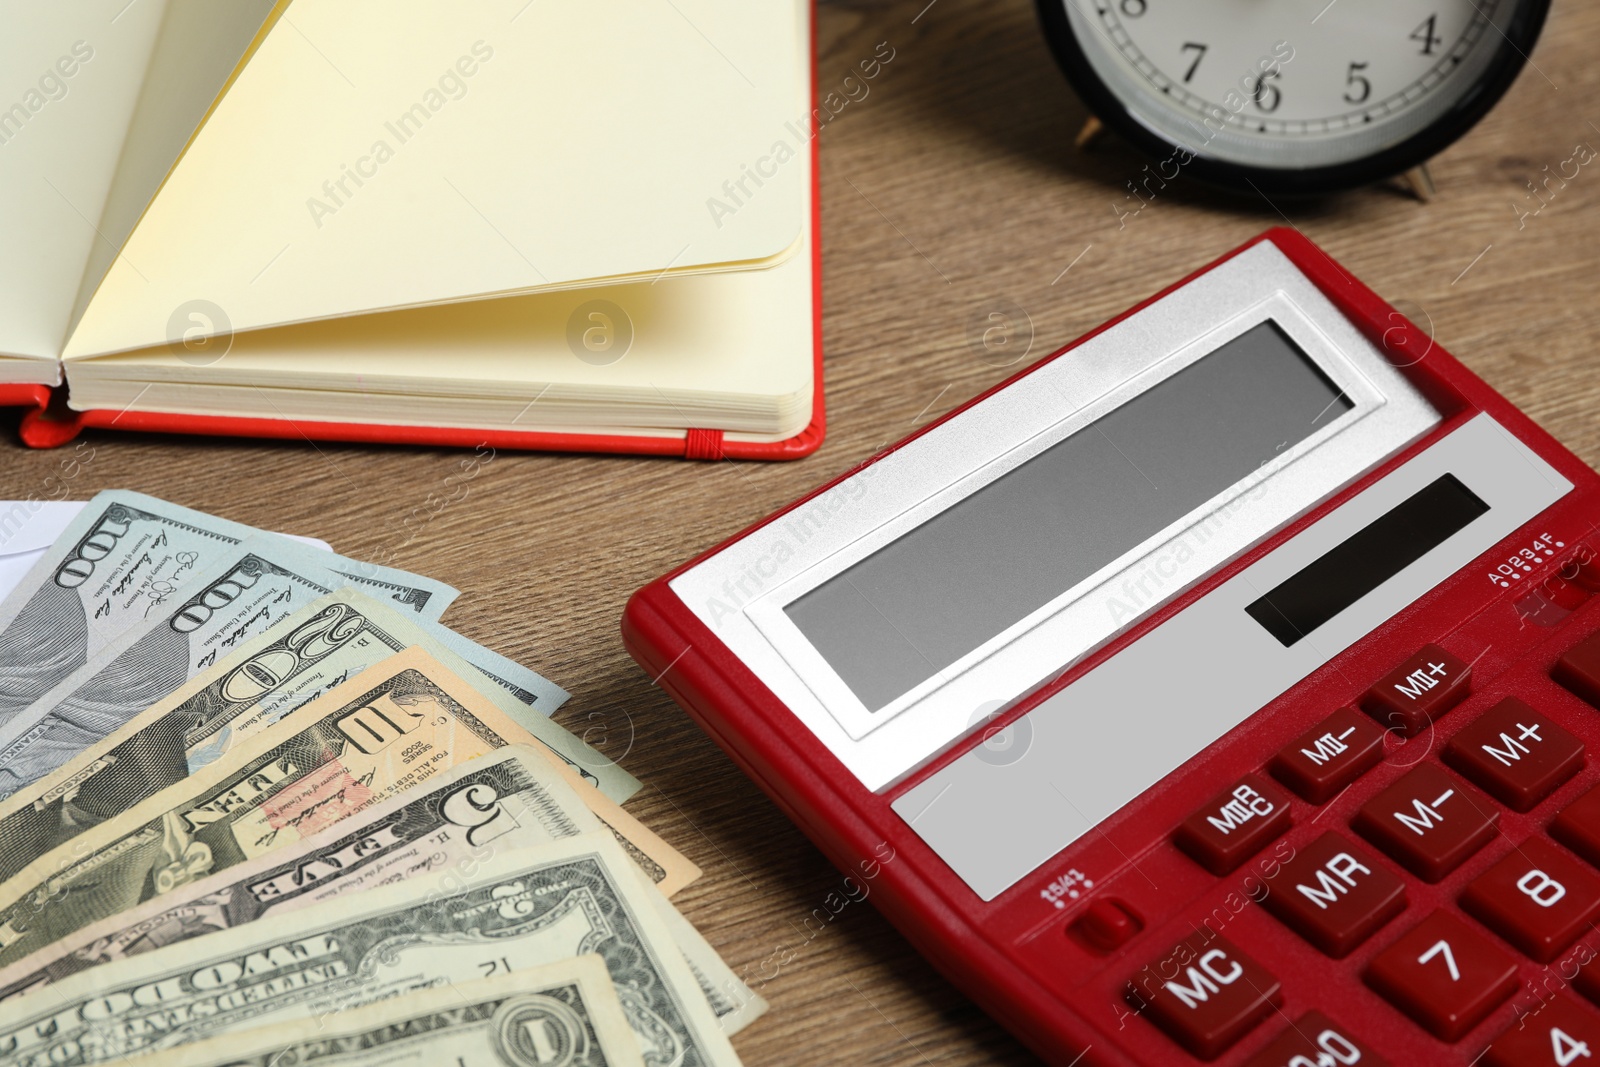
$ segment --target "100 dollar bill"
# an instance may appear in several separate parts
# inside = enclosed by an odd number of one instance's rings
[[[587,955],[474,982],[425,989],[326,1019],[306,1019],[179,1047],[139,1061],[148,1067],[283,1067],[328,1061],[342,1067],[390,1067],[395,1064],[440,1065],[463,1067],[644,1067],[636,1037],[629,1029],[621,1002],[600,956]]]
[[[277,538],[253,537],[221,554],[214,565],[185,586],[185,595],[162,603],[147,625],[129,630],[83,666],[0,727],[0,797],[6,797],[56,769],[207,668],[237,644],[339,586],[343,579],[321,564],[332,556]]]
[[[608,835],[589,834],[490,861],[469,884],[454,872],[339,897],[329,902],[105,966],[0,1006],[0,1058],[30,1067],[69,1067],[98,1063],[262,1026],[278,1026],[309,1018],[327,1021],[349,1011],[427,987],[520,972],[594,951],[603,958],[646,1062],[657,1067],[721,1067],[739,1062],[667,931],[649,890]]]
[[[98,494],[78,515],[0,606],[0,724],[17,714],[89,661],[122,633],[145,622],[160,603],[179,595],[196,575],[209,570],[241,542],[264,532],[137,493],[114,490]],[[345,560],[339,564],[348,579],[394,598],[430,618],[437,618],[457,594],[450,586],[421,578],[398,580],[402,574]]]
[[[474,758],[509,744],[533,744],[534,738],[419,648],[395,655],[293,713],[223,761],[162,791],[113,821],[101,825],[42,857],[0,885],[0,966],[6,966],[57,939],[156,896],[243,861],[295,843],[340,820]]]
[[[502,674],[510,673],[503,660],[455,634],[452,651],[437,637],[443,627],[411,618],[352,589],[340,589],[291,615],[173,694],[134,717],[124,727],[0,803],[0,879],[8,878],[43,855],[198,771],[306,703],[406,647],[424,647],[454,673],[471,682],[479,661]],[[638,781],[541,714],[522,707],[515,694],[528,691],[537,676],[521,668],[510,679],[489,675],[480,689],[488,699],[616,803],[638,789]]]

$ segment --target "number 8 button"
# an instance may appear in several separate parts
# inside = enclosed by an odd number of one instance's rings
[[[1462,897],[1462,907],[1529,956],[1542,963],[1550,963],[1585,930],[1600,911],[1600,878],[1587,871],[1579,862],[1540,837],[1524,842],[1469,885]]]

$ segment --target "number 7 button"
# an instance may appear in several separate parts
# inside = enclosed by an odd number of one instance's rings
[[[1459,1040],[1516,990],[1516,969],[1513,959],[1453,915],[1438,910],[1371,961],[1365,976],[1367,983],[1433,1034],[1447,1041]]]

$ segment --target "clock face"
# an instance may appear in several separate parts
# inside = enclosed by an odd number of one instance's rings
[[[1075,84],[1096,83],[1090,106],[1107,102],[1144,131],[1203,160],[1259,171],[1339,168],[1386,156],[1391,173],[1421,160],[1401,160],[1392,150],[1411,141],[1435,151],[1470,126],[1510,83],[1537,34],[1548,0],[1041,0],[1041,9],[1064,67]],[[1055,38],[1064,27],[1072,38],[1068,50]]]

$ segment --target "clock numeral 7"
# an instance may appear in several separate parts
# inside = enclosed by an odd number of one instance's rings
[[[1436,33],[1436,27],[1437,13],[1431,15],[1409,35],[1409,39],[1419,41],[1422,45],[1421,55],[1432,56],[1436,47],[1443,42],[1443,38]]]
[[[1361,104],[1370,98],[1372,87],[1370,81],[1359,72],[1366,70],[1369,62],[1351,62],[1348,69],[1347,78],[1347,90],[1344,96],[1345,103],[1354,104]]]
[[[1191,81],[1208,49],[1206,44],[1191,42],[1187,42],[1182,45],[1180,50],[1184,52],[1195,52],[1194,59],[1185,74],[1183,80],[1186,85]]]

